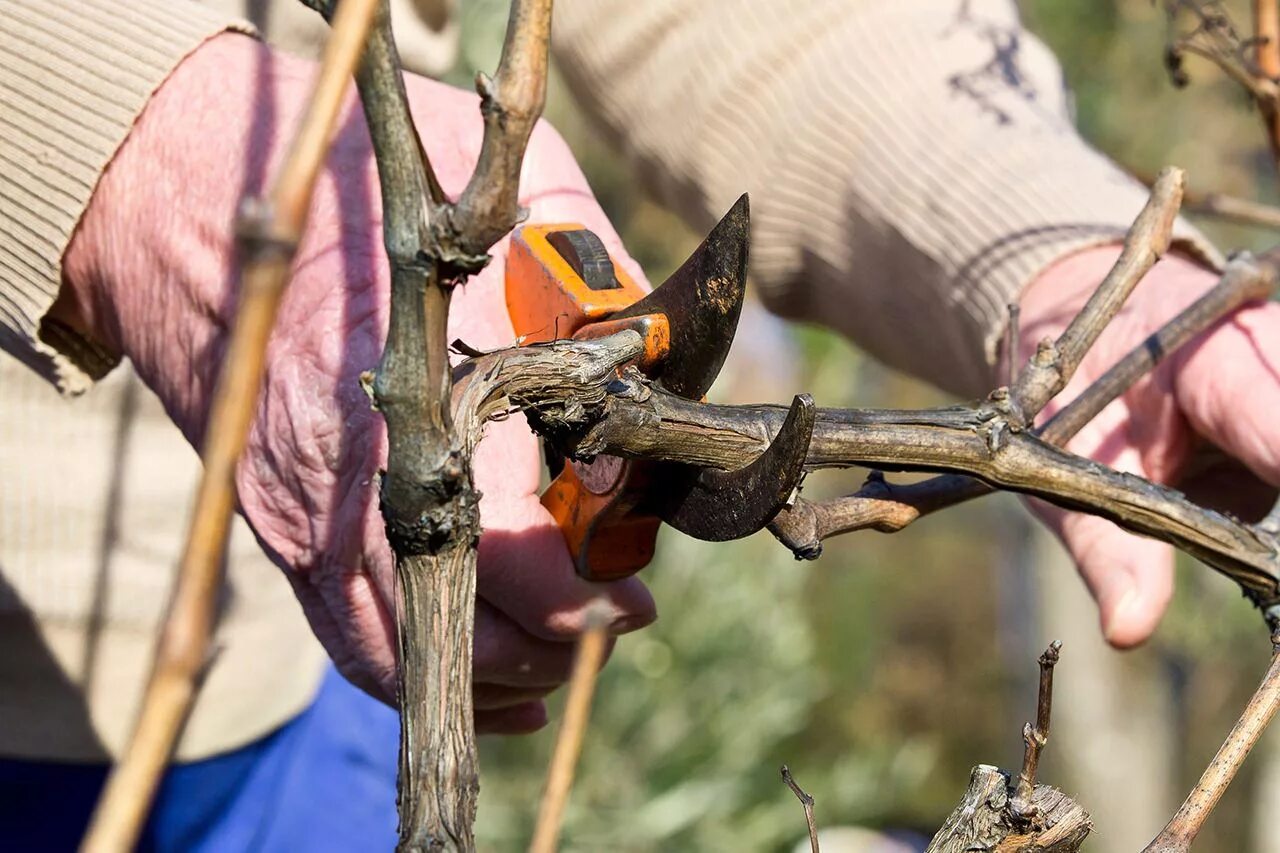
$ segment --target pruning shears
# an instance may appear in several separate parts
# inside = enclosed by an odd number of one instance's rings
[[[723,366],[735,333],[744,298],[749,244],[749,206],[744,194],[678,270],[647,295],[610,255],[598,236],[578,223],[526,225],[515,230],[506,268],[506,300],[515,330],[524,344],[571,338],[597,338],[630,328],[641,335],[645,347],[633,366],[658,388],[690,400],[702,400]],[[754,462],[732,472],[677,463],[599,456],[589,460],[564,459],[541,500],[561,527],[578,574],[590,580],[611,580],[634,574],[652,559],[657,532],[663,521],[695,538],[718,541],[740,538],[762,529],[789,502],[800,480],[816,416],[811,398],[798,395],[774,440]]]

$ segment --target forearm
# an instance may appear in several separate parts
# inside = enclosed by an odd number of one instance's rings
[[[179,65],[147,105],[102,178],[63,259],[65,286],[53,313],[114,354],[131,358],[143,379],[159,394],[175,421],[196,445],[235,305],[236,258],[234,224],[241,198],[261,195],[281,157],[311,71],[310,63],[288,58],[245,36],[226,33],[209,41]]]
[[[797,3],[668,0],[660,5],[563,1],[560,6],[558,56],[576,90],[638,162],[649,185],[699,227],[743,190],[751,191],[754,221],[752,273],[769,305],[787,316],[832,325],[884,360],[961,394],[981,393],[987,386],[1010,301],[1052,262],[1087,247],[1119,241],[1146,193],[1079,138],[1071,124],[1057,64],[1041,44],[1019,28],[1014,5],[1006,0],[976,0],[960,15],[929,0],[878,3],[854,0]],[[1183,249],[1212,251],[1184,228],[1179,231]]]

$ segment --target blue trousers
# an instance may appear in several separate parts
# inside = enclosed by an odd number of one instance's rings
[[[271,853],[303,850],[318,853],[392,850],[396,840],[396,780],[399,722],[397,713],[360,692],[330,668],[314,703],[298,717],[263,739],[237,750],[205,760],[173,766],[165,775],[138,850],[190,853]],[[106,778],[107,766],[0,760],[0,850],[9,853],[75,851]]]

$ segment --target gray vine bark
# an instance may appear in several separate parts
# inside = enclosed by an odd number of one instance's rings
[[[391,308],[387,342],[372,384],[374,399],[388,427],[388,465],[381,481],[381,505],[387,536],[396,558],[401,743],[399,789],[401,851],[472,850],[479,777],[472,704],[472,657],[476,561],[479,532],[478,494],[472,479],[471,452],[477,436],[455,428],[446,323],[453,288],[486,265],[490,247],[514,227],[520,215],[517,195],[524,152],[545,100],[551,0],[517,0],[513,3],[502,58],[495,77],[476,79],[485,130],[479,159],[469,183],[457,201],[446,199],[413,124],[393,36],[388,3],[383,0],[356,79],[370,131],[381,188],[384,240],[391,271]],[[303,0],[329,18],[334,0]]]
[[[1076,853],[1090,832],[1092,824],[1088,814],[1076,803],[1060,791],[1048,785],[1036,786],[1031,800],[1037,815],[1030,823],[1022,823],[1011,812],[1010,774],[989,765],[978,765],[973,769],[969,785],[960,802],[930,843],[926,853]]]

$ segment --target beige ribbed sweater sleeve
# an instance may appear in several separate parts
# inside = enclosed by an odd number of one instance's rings
[[[89,342],[45,318],[60,286],[60,259],[101,174],[147,100],[178,62],[207,38],[229,28],[245,30],[248,26],[185,0],[0,0],[0,346],[70,393],[78,392],[111,367],[111,360]]]
[[[754,224],[751,269],[766,303],[787,316],[823,323],[847,334],[875,356],[951,390],[970,395],[985,392],[1009,304],[1040,270],[1071,251],[1119,238],[1144,202],[1146,192],[1080,138],[1073,127],[1059,68],[1046,47],[1022,29],[1010,0],[891,0],[558,0],[554,32],[558,64],[581,101],[639,168],[646,186],[704,230],[744,191],[750,191]],[[1216,262],[1212,248],[1183,225],[1184,245]]]

